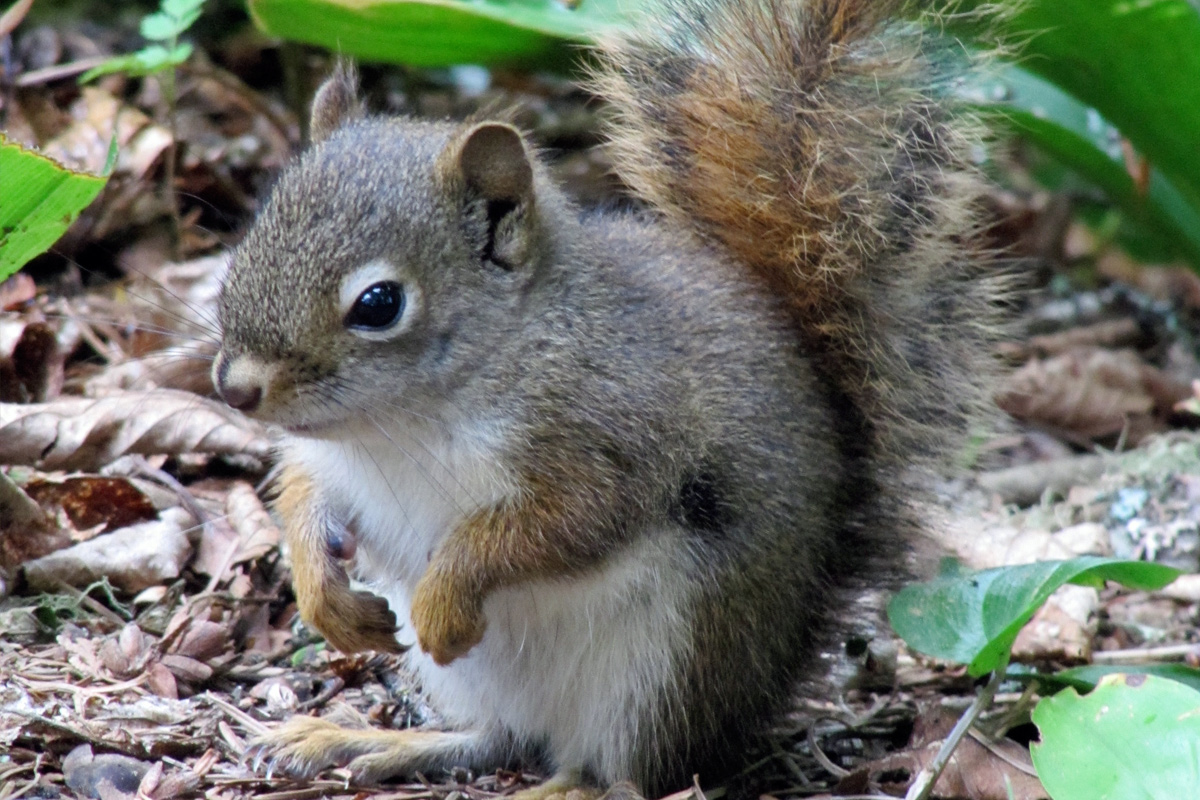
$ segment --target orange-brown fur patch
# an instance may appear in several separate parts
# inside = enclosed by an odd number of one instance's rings
[[[275,505],[283,520],[283,531],[290,548],[293,574],[293,586],[302,619],[324,635],[329,643],[345,653],[364,651],[400,652],[395,636],[396,621],[385,600],[370,593],[351,590],[345,566],[330,553],[327,522],[314,481],[303,471],[293,466],[285,468],[280,480],[281,492]]]

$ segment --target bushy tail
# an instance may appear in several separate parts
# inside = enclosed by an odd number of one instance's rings
[[[897,15],[907,9],[902,0],[660,0],[660,17],[603,46],[593,87],[613,104],[612,144],[618,173],[635,191],[670,220],[719,245],[793,303],[802,339],[824,376],[861,416],[881,452],[904,458],[938,451],[951,431],[963,431],[980,396],[979,367],[986,362],[995,300],[995,283],[981,278],[981,257],[971,249],[980,183],[968,160],[975,125],[953,114],[922,27]]]

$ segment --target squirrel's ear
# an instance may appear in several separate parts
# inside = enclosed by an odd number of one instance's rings
[[[454,183],[467,188],[467,212],[480,236],[478,245],[481,257],[506,269],[512,269],[525,260],[530,251],[531,225],[534,194],[532,164],[522,136],[513,126],[504,123],[484,122],[470,128],[456,138],[443,154],[440,166],[454,175]]]
[[[524,202],[532,192],[532,170],[522,137],[514,127],[505,123],[488,122],[475,125],[462,136],[458,152],[458,167],[465,182],[489,201]]]
[[[358,96],[358,80],[356,71],[352,63],[344,60],[339,60],[333,72],[318,89],[313,100],[309,129],[311,142],[317,143],[325,140],[343,124],[363,116],[365,112],[362,102]]]

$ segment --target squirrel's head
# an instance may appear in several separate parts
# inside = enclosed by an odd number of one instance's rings
[[[214,382],[222,398],[233,407],[296,432],[314,434],[369,415],[377,420],[400,408],[427,416],[494,353],[495,339],[518,327],[550,256],[547,214],[534,197],[552,190],[520,133],[507,123],[489,122],[462,125],[364,117],[352,71],[341,67],[317,93],[312,114],[313,147],[284,172],[258,220],[237,249],[218,305],[224,340],[214,366]]]

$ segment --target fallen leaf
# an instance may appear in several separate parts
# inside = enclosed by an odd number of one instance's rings
[[[1081,347],[1044,360],[1035,358],[1010,375],[997,398],[998,406],[1019,420],[1051,427],[1079,440],[1088,441],[1127,432],[1131,445],[1163,426],[1160,422],[1171,413],[1174,404],[1190,395],[1190,388],[1145,362],[1132,350],[1113,351]]]
[[[110,532],[24,564],[23,569],[32,589],[44,591],[54,590],[60,582],[82,588],[104,577],[116,586],[132,593],[179,576],[192,550],[185,530],[196,522],[182,507],[162,511],[157,520]]]
[[[65,357],[58,344],[57,334],[46,322],[31,322],[25,325],[8,358],[10,372],[0,389],[0,402],[43,402],[58,395],[63,386],[63,369]]]
[[[0,283],[0,310],[7,311],[12,310],[37,296],[37,288],[33,279],[28,275],[19,271]]]
[[[243,454],[265,459],[272,448],[261,426],[217,402],[183,392],[163,389],[144,392],[124,392],[96,399],[64,397],[47,404],[0,404],[0,463],[36,465],[44,469],[96,469],[127,453],[154,454],[175,454],[197,452],[216,454]]]
[[[32,498],[4,472],[0,470],[0,570],[14,567],[30,559],[42,556],[69,545],[72,541],[69,532],[59,529]]]
[[[1012,647],[1013,660],[1022,663],[1052,663],[1059,667],[1087,663],[1091,659],[1093,630],[1088,629],[1091,614],[1099,608],[1099,595],[1093,587],[1065,586],[1059,589],[1035,614],[1020,632]]]
[[[934,787],[931,797],[964,800],[1046,800],[1049,796],[1034,773],[1028,750],[1010,740],[982,742],[969,735],[961,740]],[[873,784],[879,786],[886,792],[903,794],[917,774],[931,764],[956,720],[955,716],[943,709],[927,706],[916,720],[912,737],[907,748],[862,766],[844,779],[842,783],[862,782],[861,771],[866,771]],[[907,782],[900,784],[894,776],[908,775]]]
[[[23,488],[28,495],[46,509],[62,508],[76,529],[88,529],[103,526],[100,531],[109,531],[154,519],[158,515],[154,504],[128,479],[91,476],[80,476],[57,481],[39,479],[28,482]]]

